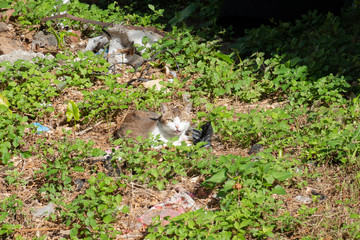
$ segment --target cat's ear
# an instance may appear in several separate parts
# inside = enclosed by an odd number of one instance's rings
[[[184,106],[184,110],[189,113],[191,112],[192,106],[192,102],[189,102],[188,104]]]
[[[169,109],[166,103],[161,103],[160,108],[161,110],[161,114],[164,115]]]

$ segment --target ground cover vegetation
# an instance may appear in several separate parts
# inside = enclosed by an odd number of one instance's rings
[[[231,52],[224,53],[220,50],[225,38],[231,41],[231,32],[222,30],[215,22],[219,5],[213,1],[188,1],[186,5],[174,2],[172,8],[149,1],[139,7],[137,1],[130,4],[101,2],[102,8],[77,1],[65,6],[58,0],[28,1],[4,1],[0,7],[15,9],[12,20],[18,34],[43,28],[60,33],[62,29],[53,21],[41,26],[41,19],[61,11],[84,18],[106,22],[119,21],[140,26],[150,26],[168,30],[169,34],[144,52],[143,57],[149,57],[166,48],[173,56],[164,50],[151,64],[155,78],[165,78],[162,68],[165,64],[175,71],[178,64],[180,71],[172,81],[164,81],[161,91],[139,85],[127,85],[134,69],[126,68],[115,74],[109,73],[110,64],[101,56],[91,52],[71,51],[66,44],[52,58],[1,64],[0,81],[0,173],[3,178],[0,183],[0,236],[4,239],[115,239],[135,229],[128,221],[138,214],[134,188],[144,189],[146,198],[197,178],[196,186],[192,189],[195,199],[211,199],[204,207],[172,218],[166,226],[157,217],[150,226],[140,231],[143,239],[360,239],[360,193],[359,128],[360,108],[359,91],[360,38],[360,10],[356,1],[339,16],[310,12],[292,23],[279,23],[248,30],[244,37],[234,40]],[[211,148],[202,148],[202,143],[192,146],[171,146],[154,150],[156,143],[149,140],[112,140],[112,131],[130,109],[158,110],[161,103],[179,101],[186,92],[193,101],[193,125],[198,128],[206,121],[210,121],[215,132]],[[100,26],[89,28],[82,23],[64,18],[62,24],[82,31],[85,37],[100,35]],[[50,203],[56,205],[55,211],[41,220],[32,218],[32,207]],[[112,153],[112,174],[108,174],[103,164],[90,161],[104,157],[109,148]],[[41,132],[34,122],[54,127],[50,133]],[[254,154],[247,152],[255,144],[263,145],[263,150]],[[77,179],[84,179],[84,187],[78,188]],[[307,196],[311,197],[309,202],[295,200]],[[195,27],[191,23],[202,22]]]

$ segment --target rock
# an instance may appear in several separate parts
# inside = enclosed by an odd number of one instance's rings
[[[0,56],[0,62],[8,61],[9,62],[12,64],[21,59],[24,60],[32,61],[34,59],[32,58],[38,57],[45,58],[45,57],[50,59],[54,58],[54,57],[50,55],[46,56],[44,54],[40,53],[28,52],[21,50],[18,50],[14,51],[9,54],[4,55]],[[5,67],[2,70],[0,67],[0,71],[3,71]]]
[[[40,207],[34,210],[32,214],[33,214],[33,216],[37,218],[51,216],[49,215],[55,212],[55,207],[53,203],[51,203],[43,207]]]
[[[74,182],[75,186],[75,190],[78,191],[80,191],[84,185],[85,181],[84,183],[84,180],[80,179],[76,179]]]
[[[263,145],[259,144],[254,144],[250,149],[248,153],[250,155],[256,154],[257,153],[263,150]]]
[[[42,30],[34,35],[32,45],[32,50],[37,50],[38,48],[49,47],[56,47],[57,45],[57,41],[56,37],[52,34],[51,33],[45,34]]]
[[[9,30],[9,29],[6,23],[4,22],[0,22],[0,32],[4,32]]]
[[[20,43],[22,42],[6,37],[0,36],[0,55],[8,54],[11,53],[15,50],[25,50],[24,46]]]

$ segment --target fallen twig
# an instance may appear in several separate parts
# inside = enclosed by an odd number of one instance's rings
[[[79,136],[84,134],[92,129],[97,126],[101,124],[103,121],[102,120],[92,126],[82,131],[77,133],[78,134],[75,134]]]
[[[42,231],[46,231],[61,230],[67,230],[71,228],[61,228],[55,227],[57,228],[47,228],[31,229],[14,229],[14,231],[21,232],[27,232]]]

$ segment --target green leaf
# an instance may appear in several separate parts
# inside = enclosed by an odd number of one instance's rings
[[[286,195],[286,191],[285,190],[282,186],[278,185],[274,187],[272,191],[273,194],[284,195]]]
[[[28,158],[32,156],[32,153],[28,151],[24,151],[20,153],[21,157],[26,158]]]
[[[120,204],[122,200],[122,196],[119,194],[115,196],[115,200],[117,204]]]
[[[5,212],[1,212],[0,217],[0,222],[4,221],[9,214],[10,213]]]
[[[70,231],[70,237],[72,238],[76,238],[77,234],[78,234],[78,230],[76,228],[72,228]]]
[[[226,178],[226,174],[225,176],[226,172],[225,169],[224,169],[220,171],[211,177],[211,178],[207,180],[208,182],[219,183],[223,182]]]
[[[83,167],[77,166],[75,166],[72,170],[76,172],[84,172],[85,171]]]
[[[130,206],[126,205],[122,207],[121,211],[125,214],[126,214],[130,212],[129,207]]]
[[[237,229],[239,230],[252,224],[254,223],[252,222],[254,221],[247,219],[243,221],[239,224]]]
[[[2,2],[4,3],[0,3],[0,8],[9,8],[11,6],[10,2]]]
[[[1,94],[0,95],[0,105],[2,105],[8,108],[10,107],[10,105],[6,97]],[[9,110],[11,114],[11,110],[9,108]]]
[[[75,102],[71,100],[70,100],[67,106],[67,110],[66,114],[67,118],[67,121],[70,121],[73,116],[75,120],[79,122],[80,116],[79,110]]]
[[[15,148],[19,146],[19,136],[16,136],[13,141],[13,145]]]
[[[107,215],[103,218],[103,222],[107,224],[109,223],[114,219],[110,216],[112,215]]]
[[[163,190],[165,187],[164,182],[162,181],[158,181],[156,182],[156,186],[159,190]]]
[[[176,13],[175,12],[175,16],[168,22],[172,25],[171,26],[177,25],[175,24],[182,22],[187,18],[196,10],[197,6],[197,4],[195,3],[191,3],[189,6],[182,10]]]
[[[289,172],[275,172],[272,174],[274,178],[280,181],[283,181],[290,177],[291,177],[292,174]]]
[[[235,181],[233,180],[229,180],[226,182],[225,183],[223,187],[223,190],[226,191],[232,190],[233,186],[235,185]]]
[[[195,227],[195,222],[193,220],[189,220],[187,225],[189,225],[187,226],[191,229],[194,229]]]
[[[81,51],[78,51],[78,57],[81,59],[83,59],[85,54]],[[78,35],[74,34],[74,35],[78,37]]]
[[[148,4],[149,9],[152,9],[150,10],[155,11],[155,9],[154,5],[150,4]]]
[[[2,160],[3,164],[7,165],[6,164],[10,161],[10,153],[6,152],[7,153],[2,153]]]
[[[71,121],[71,120],[73,117],[73,113],[71,111],[67,111],[66,113],[67,121]]]
[[[233,64],[234,62],[233,58],[232,60],[228,55],[223,54],[219,52],[218,51],[215,55],[219,58],[225,61],[230,64]]]
[[[157,169],[153,169],[149,170],[149,173],[156,178],[160,177],[159,176],[159,173]]]

